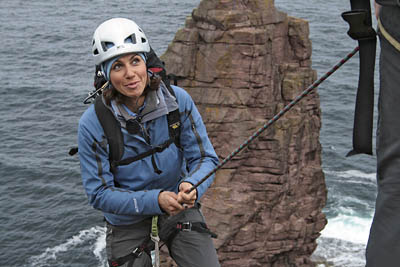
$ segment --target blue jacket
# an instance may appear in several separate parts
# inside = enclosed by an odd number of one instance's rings
[[[110,171],[108,144],[102,127],[96,115],[93,104],[88,108],[80,119],[78,130],[78,145],[82,179],[90,203],[93,207],[102,211],[107,221],[114,225],[126,225],[135,223],[154,215],[163,214],[158,203],[158,196],[161,190],[177,192],[179,184],[183,181],[195,184],[218,165],[218,158],[209,139],[200,114],[189,94],[181,88],[173,86],[179,107],[181,122],[180,149],[174,143],[162,152],[153,154],[157,166],[163,173],[157,174],[154,170],[151,156],[142,159],[125,166],[118,166],[115,176]],[[122,127],[125,149],[122,159],[135,156],[147,151],[153,146],[160,145],[169,139],[169,134],[166,114],[144,123],[149,136],[150,144],[140,135],[131,135]],[[197,188],[198,200],[203,195],[215,177],[211,177]],[[115,181],[119,183],[119,187],[115,187]]]

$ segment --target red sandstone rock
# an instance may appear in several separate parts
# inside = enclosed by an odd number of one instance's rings
[[[316,73],[311,67],[311,45],[307,21],[291,17],[275,9],[273,0],[203,0],[187,19],[185,27],[179,30],[163,57],[169,72],[184,77],[178,84],[187,90],[196,102],[206,124],[208,132],[220,158],[225,158],[261,126],[316,79]],[[319,96],[314,92],[296,106],[217,173],[214,183],[202,200],[203,208],[209,227],[219,235],[215,243],[222,266],[315,266],[309,258],[316,247],[316,240],[327,222],[322,211],[326,201],[326,188],[321,165],[321,147],[319,141],[320,119]],[[168,259],[162,266],[174,266]]]

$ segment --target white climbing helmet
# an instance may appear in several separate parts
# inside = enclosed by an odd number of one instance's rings
[[[93,35],[93,43],[92,52],[95,60],[95,64],[99,65],[109,59],[119,55],[135,52],[150,52],[150,45],[143,31],[134,21],[123,18],[114,18],[104,22],[98,26]]]

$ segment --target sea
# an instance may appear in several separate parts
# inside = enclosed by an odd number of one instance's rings
[[[94,63],[91,57],[91,40],[94,30],[102,21],[114,17],[125,17],[134,19],[144,30],[157,54],[163,54],[179,28],[183,27],[186,18],[201,0],[68,0],[0,0],[0,93],[1,97],[0,112],[0,223],[0,266],[17,267],[84,266],[107,267],[105,252],[105,231],[101,213],[90,207],[81,182],[78,158],[67,155],[69,149],[76,145],[77,123],[87,106],[82,101],[93,88]],[[376,194],[376,156],[359,155],[347,158],[346,154],[351,148],[354,105],[358,78],[359,59],[357,54],[317,88],[321,100],[322,126],[320,137],[323,164],[328,192],[327,206],[323,209],[329,222],[318,239],[318,247],[313,255],[313,259],[323,259],[334,266],[356,267],[365,265],[364,254],[374,210]],[[276,7],[287,14],[309,21],[310,33],[312,44],[312,66],[320,77],[358,45],[347,36],[348,25],[341,17],[341,13],[350,9],[350,0],[275,0]],[[376,93],[378,86],[378,64],[375,79]]]

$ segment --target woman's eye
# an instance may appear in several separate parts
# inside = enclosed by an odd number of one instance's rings
[[[136,65],[140,63],[140,59],[135,57],[132,61],[132,64]]]
[[[121,68],[121,64],[117,64],[119,63],[115,64],[112,68],[114,70],[119,70]]]

